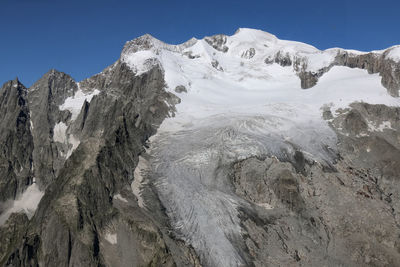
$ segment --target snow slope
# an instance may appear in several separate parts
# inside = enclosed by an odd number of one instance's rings
[[[395,46],[389,49],[389,53],[386,56],[386,57],[398,62],[400,62],[400,46]]]
[[[34,182],[16,199],[9,202],[11,203],[5,203],[5,205],[10,206],[0,215],[0,225],[3,225],[12,213],[23,212],[27,215],[29,219],[33,216],[40,201],[44,194],[44,192],[39,190],[39,187]]]
[[[357,101],[394,106],[400,106],[400,99],[391,97],[382,85],[378,74],[369,75],[366,70],[334,67],[320,79],[317,85],[310,89],[304,90],[300,88],[300,81],[292,66],[284,67],[273,62],[265,63],[278,54],[289,57],[292,61],[297,58],[306,59],[308,71],[315,71],[330,64],[340,49],[319,50],[312,46],[298,42],[279,40],[276,36],[258,30],[240,29],[232,36],[220,36],[214,45],[223,49],[215,49],[209,39],[192,40],[180,45],[168,45],[147,35],[136,40],[133,48],[128,43],[121,56],[122,61],[126,62],[138,76],[159,64],[164,71],[168,91],[178,95],[182,101],[176,106],[177,114],[163,122],[157,134],[151,138],[151,146],[148,152],[152,161],[145,165],[152,170],[159,196],[165,207],[178,236],[193,246],[203,262],[210,266],[239,266],[245,263],[239,252],[241,230],[237,211],[240,201],[229,189],[229,181],[223,167],[235,161],[253,156],[272,155],[284,158],[295,150],[301,150],[309,159],[325,164],[330,164],[337,140],[335,134],[321,116],[323,107],[330,107],[332,111],[346,107],[351,103]],[[174,91],[177,86],[184,86],[188,92],[178,93]],[[396,49],[390,56],[396,59]],[[142,182],[143,177],[137,175],[138,181]],[[138,184],[133,186],[137,195]],[[135,174],[142,173],[139,166]],[[364,52],[350,51],[355,54]],[[144,200],[140,198],[142,207]]]
[[[328,74],[323,76],[316,87],[306,90],[300,90],[300,81],[292,67],[283,67],[278,64],[264,64],[265,59],[273,56],[277,53],[288,54],[291,58],[300,57],[308,59],[308,70],[317,70],[331,63],[339,49],[330,49],[321,51],[312,46],[298,42],[278,40],[274,35],[257,30],[247,29],[240,29],[235,35],[227,37],[226,46],[230,48],[226,53],[220,52],[208,44],[205,39],[190,41],[190,46],[184,44],[175,46],[164,44],[150,36],[146,35],[154,45],[150,49],[122,55],[122,59],[139,75],[148,70],[157,63],[165,70],[165,78],[169,90],[173,93],[176,86],[183,85],[188,90],[188,94],[178,94],[183,102],[177,106],[178,114],[173,123],[187,123],[194,119],[222,113],[241,112],[264,113],[266,108],[261,107],[271,103],[304,104],[316,112],[324,103],[331,103],[334,108],[343,107],[354,101],[366,101],[372,103],[383,103],[396,106],[399,100],[391,98],[381,84],[378,74],[368,75],[366,71],[357,69],[351,69],[344,67],[334,67]],[[250,59],[241,56],[251,48],[255,50],[255,55]],[[217,61],[219,70],[213,67],[212,63]],[[196,56],[191,60],[186,54]],[[162,126],[171,126],[171,121]]]

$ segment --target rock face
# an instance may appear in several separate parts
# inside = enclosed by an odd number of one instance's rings
[[[236,193],[252,204],[253,212],[243,211],[246,244],[254,260],[255,266],[276,265],[276,264],[318,266],[324,265],[355,266],[367,265],[376,266],[397,266],[400,259],[399,250],[400,243],[397,237],[400,231],[398,208],[399,203],[398,194],[399,186],[397,182],[399,170],[399,109],[380,105],[372,105],[364,103],[356,103],[346,110],[342,110],[340,115],[331,121],[332,128],[338,133],[340,159],[335,165],[335,172],[324,171],[319,165],[302,161],[300,170],[298,161],[285,162],[276,158],[263,159],[251,158],[235,163],[232,179],[235,186]]]
[[[292,64],[291,58],[290,57],[288,53],[284,55],[280,52],[279,52],[275,55],[275,59],[274,61],[283,67],[291,66]]]
[[[217,35],[200,40],[192,39],[181,45],[168,45],[147,34],[125,44],[119,60],[100,73],[78,83],[64,73],[52,69],[28,89],[16,79],[4,84],[0,91],[0,233],[0,266],[286,266],[400,266],[400,103],[398,99],[400,63],[390,54],[394,50],[366,53],[342,50],[319,51],[309,45],[279,40],[271,34],[243,28],[233,36]],[[355,72],[352,68],[380,74],[383,89],[378,80],[367,80],[369,96],[360,89],[355,96],[342,94],[341,86],[353,78],[355,87],[366,86],[357,75],[368,78],[367,72]],[[351,72],[353,76],[340,76],[339,82],[330,76],[337,66],[343,66],[334,75]],[[322,93],[332,98],[323,98],[314,87],[323,86]],[[328,81],[318,80],[325,75],[329,76]]]
[[[179,99],[163,90],[164,82],[161,70],[156,68],[137,78],[124,64],[119,62],[112,67],[106,81],[99,75],[81,83],[90,91],[93,85],[102,92],[89,103],[84,102],[79,115],[72,121],[70,111],[60,111],[57,105],[62,104],[67,97],[72,96],[77,89],[77,84],[67,75],[54,71],[49,72],[29,89],[30,103],[32,115],[34,143],[39,145],[40,150],[32,160],[38,164],[35,173],[37,181],[47,185],[46,192],[32,220],[20,225],[8,243],[2,243],[0,259],[1,265],[21,266],[92,266],[96,265],[119,266],[145,265],[164,266],[195,264],[197,260],[192,251],[179,242],[168,237],[165,227],[168,223],[162,213],[152,215],[138,207],[136,199],[129,186],[133,179],[139,155],[143,150],[143,144],[155,131],[158,124],[171,112]],[[66,122],[71,132],[80,139],[80,144],[67,160],[57,152],[58,145],[52,137],[54,125],[60,121]],[[10,236],[11,226],[18,219],[14,216],[3,226],[2,239]],[[27,92],[20,84],[13,89],[16,82],[6,84],[5,90],[15,90],[14,94]],[[65,163],[56,171],[54,167],[56,161]],[[6,104],[14,112],[19,110],[14,105]],[[29,113],[26,122],[29,133]],[[155,207],[157,205],[157,197],[153,195]],[[112,198],[120,192],[121,198]],[[115,236],[115,242],[108,236]]]
[[[3,202],[10,198],[14,199],[19,194],[23,192],[32,181],[33,176],[32,169],[32,160],[33,142],[31,132],[30,116],[27,98],[27,89],[17,80],[6,82],[0,90],[0,142],[1,146],[0,157],[0,177],[2,177],[0,181],[0,201]],[[3,210],[0,205],[0,212]]]
[[[53,138],[54,134],[53,130],[55,125],[61,121],[66,121],[71,114],[67,111],[63,111],[58,108],[68,97],[73,96],[77,89],[77,84],[69,75],[53,70],[52,70],[47,73],[30,88],[28,92],[29,103],[29,107],[31,111],[31,117],[32,133],[34,144],[37,144],[33,151],[33,162],[34,176],[40,178],[37,182],[45,187],[55,179],[59,170],[65,161],[59,156],[59,149]]]
[[[244,52],[243,53],[241,57],[246,59],[250,59],[254,57],[256,53],[255,49],[254,48],[250,48]]]
[[[220,35],[215,35],[210,37],[206,37],[205,40],[205,41],[215,49],[225,53],[230,49],[225,45],[227,41],[227,37],[224,35],[218,34]]]
[[[306,164],[306,170],[304,174],[296,172],[293,162],[283,162],[277,159],[268,158],[264,160],[251,158],[236,164],[233,178],[237,193],[250,202],[254,208],[250,211],[243,210],[243,217],[246,240],[246,244],[253,258],[255,266],[276,265],[276,264],[318,266],[325,265],[359,266],[363,265],[396,266],[399,260],[399,244],[397,237],[399,230],[397,216],[393,213],[390,201],[387,197],[392,194],[379,188],[386,178],[379,178],[373,174],[370,168],[364,168],[359,165],[351,164],[346,160],[342,160],[335,165],[336,172],[325,172],[321,167],[314,164]],[[378,227],[370,227],[373,225],[381,225]]]

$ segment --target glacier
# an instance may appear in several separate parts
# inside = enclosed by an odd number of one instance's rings
[[[234,194],[229,181],[229,169],[234,162],[252,157],[275,156],[284,161],[296,151],[301,151],[309,161],[328,166],[335,162],[337,137],[322,116],[323,107],[329,107],[334,113],[354,102],[364,102],[400,106],[400,99],[391,97],[382,85],[378,74],[368,74],[366,70],[352,69],[342,66],[335,66],[319,80],[316,86],[307,90],[301,90],[300,80],[293,68],[276,64],[265,64],[265,59],[280,53],[291,58],[299,57],[306,60],[308,71],[316,71],[330,65],[339,49],[319,50],[312,46],[297,42],[280,40],[271,34],[251,29],[240,29],[232,36],[221,36],[224,46],[220,49],[214,48],[206,38],[201,40],[193,39],[181,45],[168,45],[148,35],[144,36],[144,49],[136,45],[135,50],[125,49],[121,57],[138,76],[157,65],[163,68],[168,92],[176,94],[177,86],[184,86],[187,92],[177,93],[182,102],[176,106],[177,112],[162,123],[156,135],[150,138],[150,148],[146,153],[149,160],[147,177],[155,186],[174,228],[176,235],[194,247],[200,258],[208,266],[242,266],[246,264],[240,253],[241,239],[241,227],[237,209],[246,204]],[[357,51],[350,51],[354,54],[363,54]],[[266,202],[265,209],[272,208]],[[139,197],[141,207],[144,199]],[[140,181],[144,178],[137,174]]]

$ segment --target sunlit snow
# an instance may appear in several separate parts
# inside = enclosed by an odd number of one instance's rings
[[[400,62],[400,46],[395,46],[391,48],[386,56],[388,58],[393,60],[397,62]]]
[[[107,233],[106,232],[105,238],[108,242],[114,245],[117,244],[117,234]]]
[[[1,214],[0,219],[0,225],[3,225],[4,223],[9,217],[13,213],[18,212],[22,212],[26,213],[29,219],[33,216],[40,201],[44,194],[44,192],[39,190],[39,187],[34,183],[27,188],[16,200],[10,201],[12,202],[7,204],[11,205]]]
[[[84,93],[78,86],[78,89],[73,96],[67,98],[63,104],[58,108],[61,110],[69,110],[71,113],[71,120],[75,120],[78,116],[81,110],[83,104],[85,100],[89,102],[90,102],[93,96],[97,95],[100,91],[96,89],[89,93]]]

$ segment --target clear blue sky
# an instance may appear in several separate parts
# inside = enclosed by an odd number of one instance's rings
[[[136,1],[46,0],[0,0],[0,84],[17,76],[27,87],[52,68],[68,73],[78,81],[97,73],[118,59],[121,50],[125,42],[148,32],[164,42],[175,44],[183,42],[193,37],[201,38],[207,35],[222,33],[230,35],[239,27],[247,27],[261,29],[276,35],[280,38],[305,42],[313,45],[320,49],[335,47],[351,48],[365,51],[385,48],[400,43],[400,0],[360,1],[356,0],[316,1],[288,1],[284,0],[266,1],[255,1],[249,0],[235,1],[199,0],[195,1],[151,0]]]

